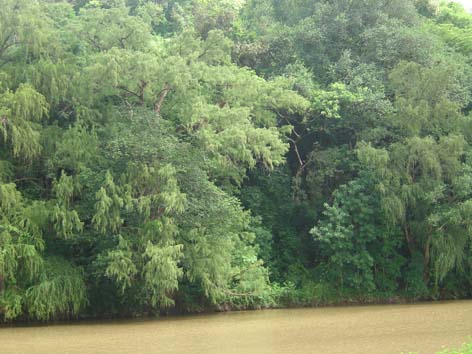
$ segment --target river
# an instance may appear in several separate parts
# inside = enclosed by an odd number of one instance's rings
[[[142,320],[63,324],[46,326],[0,327],[0,354],[314,354],[318,353],[335,354],[398,354],[402,352],[419,351],[425,354],[437,352],[444,346],[457,347],[472,335],[472,301],[439,302],[408,305],[394,305],[272,310],[226,313]]]

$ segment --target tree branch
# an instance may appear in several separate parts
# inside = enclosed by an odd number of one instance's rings
[[[155,105],[154,109],[157,115],[160,115],[160,110],[161,112],[162,105],[167,95],[171,89],[170,85],[167,83],[165,83],[164,89],[159,93],[157,102]]]
[[[232,291],[226,290],[223,292],[227,295],[241,297],[254,296],[257,294],[253,293],[237,293]]]
[[[292,144],[298,160],[300,167],[299,165],[299,170],[297,174],[298,175],[302,172],[305,167],[306,167],[307,163],[302,160],[304,159],[302,159],[298,148],[297,143],[294,139],[290,138],[287,139],[292,143]]]
[[[122,90],[134,96],[135,96],[141,100],[141,95],[137,93],[126,88],[125,86],[120,85],[118,86],[117,87],[117,88]]]
[[[0,57],[2,57],[5,51],[15,43],[13,42],[9,44],[8,43],[12,35],[10,34],[9,33],[3,42],[0,48]]]

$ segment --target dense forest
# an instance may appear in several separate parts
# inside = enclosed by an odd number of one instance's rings
[[[415,0],[0,0],[0,295],[0,320],[30,319],[45,320],[89,316],[129,316],[175,312],[365,302],[472,297],[472,16],[458,4]]]

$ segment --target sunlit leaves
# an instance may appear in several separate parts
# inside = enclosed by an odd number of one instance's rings
[[[117,232],[124,221],[121,216],[121,209],[125,203],[119,193],[119,187],[114,182],[112,175],[107,171],[103,185],[96,193],[95,213],[92,220],[95,228],[103,234],[109,230],[113,232]]]
[[[179,265],[179,261],[182,256],[182,245],[155,245],[148,243],[144,254],[145,260],[145,264],[143,269],[145,284],[150,293],[150,301],[153,306],[160,305],[167,308],[175,303],[171,297],[172,292],[178,289],[179,279],[182,276],[183,272]]]
[[[120,286],[122,293],[131,286],[133,279],[136,275],[138,271],[132,259],[132,255],[133,255],[128,243],[124,238],[120,237],[119,242],[117,249],[108,252],[107,259],[108,265],[106,270],[105,275],[110,278],[115,279]]]
[[[12,149],[14,156],[22,158],[30,161],[40,152],[41,148],[39,141],[39,131],[40,127],[38,123],[47,115],[48,109],[48,105],[44,97],[29,85],[21,85],[15,92],[7,91],[0,94],[0,134],[3,144],[7,144]]]
[[[58,258],[48,258],[45,262],[44,267],[38,277],[38,283],[28,288],[25,294],[25,304],[31,317],[41,320],[47,320],[53,318],[58,314],[65,316],[76,315],[83,308],[87,301],[86,288],[82,271],[65,260]]]
[[[313,103],[314,109],[318,111],[320,115],[329,118],[334,118],[338,119],[341,118],[340,111],[340,107],[342,103],[358,103],[362,102],[362,93],[352,93],[346,88],[344,84],[336,83],[332,84],[328,91],[318,90],[314,91],[314,101]]]
[[[20,288],[24,281],[31,282],[37,277],[41,270],[43,265],[43,260],[40,253],[42,249],[36,246],[30,236],[13,226],[0,223],[0,276],[4,289],[0,289],[0,304],[2,308],[0,312],[6,320],[14,319],[22,314],[22,306],[24,299],[24,289]]]
[[[52,35],[50,24],[47,18],[41,9],[41,5],[38,1],[20,0],[5,0],[2,4],[4,9],[0,15],[0,62],[3,66],[6,63],[17,60],[23,61],[29,56],[34,56],[44,54],[48,52],[48,45]]]
[[[0,263],[1,273],[5,278],[6,281],[15,283],[18,275],[26,276],[31,281],[39,272],[43,261],[40,254],[41,248],[36,246],[30,236],[24,233],[14,226],[8,225],[0,225],[1,244]]]
[[[85,126],[78,121],[75,125],[70,127],[64,131],[60,139],[54,135],[50,138],[55,140],[50,142],[55,146],[54,154],[49,163],[51,170],[65,170],[70,172],[68,173],[78,174],[86,169],[91,167],[97,163],[100,159],[97,155],[98,147],[98,138],[96,132],[87,130]]]

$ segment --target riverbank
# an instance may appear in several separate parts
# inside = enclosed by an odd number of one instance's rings
[[[201,312],[216,311],[220,312],[248,310],[296,308],[326,307],[335,306],[383,305],[386,304],[408,304],[438,301],[468,300],[470,298],[462,298],[449,294],[434,295],[430,294],[417,295],[406,292],[395,294],[378,292],[370,294],[360,294],[347,291],[341,292],[328,286],[324,286],[318,282],[313,284],[299,288],[289,285],[280,286],[276,284],[265,295],[250,297],[229,297],[223,303],[195,312]]]
[[[228,304],[215,305],[214,307],[207,307],[198,311],[179,311],[172,309],[158,313],[130,314],[105,314],[100,316],[83,314],[75,317],[63,318],[46,321],[41,321],[26,319],[21,319],[0,323],[0,329],[12,327],[76,324],[92,322],[115,321],[146,321],[155,319],[182,318],[189,318],[193,316],[209,316],[213,314],[252,312],[257,312],[271,310],[292,310],[315,309],[333,308],[372,307],[386,305],[412,305],[435,304],[442,304],[466,301],[472,301],[472,299],[441,299],[437,300],[425,299],[416,299],[408,297],[393,296],[395,297],[381,297],[347,298],[325,302],[313,301],[309,303],[299,303],[291,302],[274,304],[267,306],[251,306],[247,307],[235,306]]]

